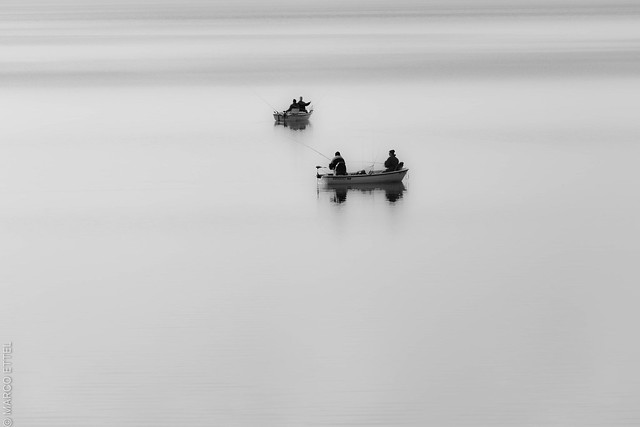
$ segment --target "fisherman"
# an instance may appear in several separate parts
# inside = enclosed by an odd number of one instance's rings
[[[335,157],[330,161],[332,162],[328,165],[330,170],[335,170],[335,175],[345,175],[347,174],[346,169],[346,164],[344,159],[341,155],[339,151],[335,151]]]
[[[298,108],[299,108],[301,112],[306,112],[306,106],[310,105],[312,103],[310,102],[304,102],[302,96],[300,96],[298,103],[297,101]]]
[[[386,172],[394,171],[399,168],[398,167],[400,162],[399,161],[395,154],[395,149],[394,151],[393,149],[389,151],[389,156],[387,160],[385,161],[384,165],[386,168]]]
[[[299,105],[295,98],[292,101],[292,103],[288,109],[284,112],[290,112],[294,109],[297,110],[299,109]]]

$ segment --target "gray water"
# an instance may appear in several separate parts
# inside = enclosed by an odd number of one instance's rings
[[[301,426],[313,425],[448,426],[640,426],[640,346],[637,342],[639,226],[640,7],[632,1],[351,2],[65,2],[56,6],[33,0],[5,4],[0,19],[0,279],[2,344],[12,342],[12,415],[2,414],[17,426]],[[315,165],[326,166],[334,151],[341,150],[351,171],[380,166],[392,147],[410,171],[401,188],[331,189],[317,186]],[[303,129],[275,125],[271,114],[301,95],[314,103],[314,115]]]

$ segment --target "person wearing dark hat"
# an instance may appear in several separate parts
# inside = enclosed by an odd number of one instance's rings
[[[345,175],[347,174],[346,169],[346,164],[344,159],[341,155],[339,151],[335,151],[335,156],[331,161],[329,165],[329,169],[334,170],[335,170],[335,175]]]
[[[386,168],[386,172],[393,171],[397,169],[399,164],[399,160],[396,156],[394,150],[390,150],[388,159],[385,161],[384,165]]]

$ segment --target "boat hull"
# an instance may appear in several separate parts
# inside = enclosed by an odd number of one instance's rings
[[[358,174],[336,175],[329,174],[317,176],[320,182],[329,185],[356,185],[361,184],[365,185],[401,182],[409,170],[404,168],[400,170],[388,172],[382,171],[374,171],[368,174]]]
[[[305,121],[309,119],[313,112],[312,110],[305,112],[299,112],[295,113],[289,112],[280,112],[274,111],[273,116],[275,121],[278,122],[302,121]]]

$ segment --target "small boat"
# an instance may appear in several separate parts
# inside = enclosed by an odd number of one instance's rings
[[[304,121],[309,119],[313,112],[313,108],[308,111],[300,111],[295,109],[288,112],[284,111],[278,112],[280,111],[274,111],[273,114],[274,119],[276,122],[295,121]]]
[[[368,172],[362,171],[353,173],[349,173],[345,175],[334,175],[333,173],[323,174],[319,173],[320,166],[317,166],[318,171],[316,177],[322,183],[330,185],[346,185],[369,184],[375,184],[401,182],[409,170],[408,168],[402,168],[394,171],[374,170]]]

